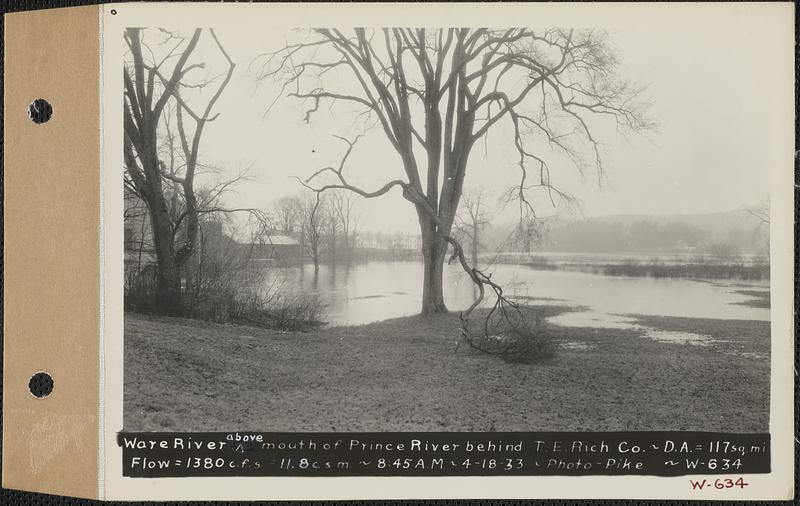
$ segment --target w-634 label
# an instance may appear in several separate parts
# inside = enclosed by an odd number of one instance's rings
[[[699,491],[713,489],[717,490],[732,489],[743,489],[749,486],[743,477],[740,476],[736,477],[727,477],[699,479],[689,479],[690,486],[693,491]]]

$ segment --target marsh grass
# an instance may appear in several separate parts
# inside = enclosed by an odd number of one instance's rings
[[[655,262],[644,263],[632,261],[619,264],[591,265],[587,268],[592,272],[609,276],[619,276],[665,278],[710,279],[762,280],[769,279],[769,264],[763,263],[749,264],[742,262],[729,263],[697,262],[674,264]]]

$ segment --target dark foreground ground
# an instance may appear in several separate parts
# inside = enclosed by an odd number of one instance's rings
[[[125,314],[125,342],[124,429],[131,431],[542,431],[596,431],[683,430],[749,432],[768,431],[769,395],[769,322],[641,316],[641,323],[663,330],[691,330],[721,341],[707,347],[655,342],[632,330],[548,327],[551,334],[561,345],[555,357],[542,365],[509,364],[462,346],[455,352],[459,316],[405,317],[362,326],[324,329],[311,333],[281,333],[249,327],[216,325],[189,320]]]

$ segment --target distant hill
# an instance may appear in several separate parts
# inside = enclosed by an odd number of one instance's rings
[[[768,243],[768,227],[744,210],[701,214],[644,215],[616,215],[574,220],[552,219],[544,222],[531,246],[533,250],[591,253],[619,253],[630,252],[653,253],[687,252],[708,253],[724,255],[744,253],[766,253]],[[528,246],[523,239],[511,240],[509,245],[502,247],[513,235],[515,224],[506,223],[487,227],[483,234],[483,249],[488,250],[504,249],[523,250]]]
[[[690,224],[711,232],[719,233],[724,236],[733,228],[757,228],[759,221],[744,209],[731,210],[733,211],[699,214],[639,215],[611,215],[585,220],[609,223],[621,223],[627,225],[642,221],[657,223],[661,225],[669,223],[681,223]]]

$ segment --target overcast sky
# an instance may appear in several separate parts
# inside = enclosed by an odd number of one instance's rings
[[[648,114],[659,126],[645,138],[635,136],[623,141],[611,131],[600,132],[606,147],[606,174],[601,186],[595,174],[580,176],[574,168],[560,164],[552,170],[555,181],[580,199],[583,215],[704,213],[730,210],[758,202],[768,195],[768,148],[771,120],[767,91],[774,61],[771,48],[758,38],[742,36],[752,28],[745,16],[723,16],[711,21],[688,20],[683,26],[665,25],[599,27],[611,31],[611,41],[621,61],[619,75],[647,87],[644,95],[653,102]],[[222,115],[208,126],[203,137],[201,159],[234,174],[240,167],[251,166],[252,180],[238,186],[238,192],[227,196],[227,205],[262,208],[284,195],[297,193],[301,188],[290,176],[308,176],[320,167],[337,163],[345,146],[331,136],[356,134],[346,117],[322,110],[306,125],[302,104],[295,98],[281,98],[265,117],[265,109],[280,90],[270,83],[257,84],[247,68],[258,53],[279,49],[292,34],[266,30],[260,34],[222,26],[215,31],[237,65],[233,79],[215,108]],[[497,194],[516,177],[511,139],[498,131],[486,146],[473,149],[465,186],[485,186]],[[363,186],[374,187],[403,174],[397,155],[377,130],[357,145],[348,170]],[[397,194],[361,205],[363,229],[419,231],[412,207]],[[219,63],[212,46],[205,44],[198,49],[197,60],[209,59],[209,70]]]

